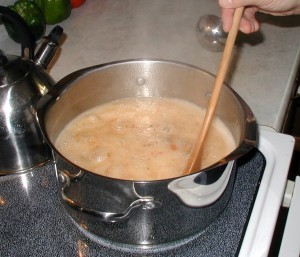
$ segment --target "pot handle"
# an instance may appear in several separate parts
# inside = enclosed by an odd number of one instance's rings
[[[154,197],[150,196],[146,196],[144,197],[138,196],[139,198],[133,201],[124,211],[116,213],[112,212],[101,211],[89,208],[71,199],[66,195],[65,191],[70,185],[72,181],[80,179],[85,173],[80,170],[77,174],[73,175],[69,174],[66,170],[60,170],[59,175],[62,181],[63,185],[61,192],[62,199],[68,204],[73,207],[81,211],[85,212],[99,216],[102,221],[112,223],[123,221],[127,219],[130,215],[133,210],[139,207],[150,210],[161,206],[160,202],[154,200]]]
[[[192,207],[203,207],[211,204],[217,200],[221,196],[225,189],[227,185],[235,162],[231,161],[225,166],[219,167],[223,169],[216,172],[222,172],[222,173],[217,180],[211,183],[197,183],[197,180],[199,180],[199,176],[207,177],[210,172],[214,172],[214,170],[219,168],[214,168],[195,174],[183,177],[179,179],[174,180],[168,184],[168,189],[173,193],[186,205]]]

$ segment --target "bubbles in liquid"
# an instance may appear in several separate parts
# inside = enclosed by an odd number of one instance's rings
[[[96,148],[90,153],[91,155],[90,154],[91,158],[91,161],[93,161],[97,163],[101,163],[109,159],[109,154],[110,156],[109,150],[99,147],[100,148]]]
[[[80,120],[78,125],[80,126],[79,129],[82,129],[90,127],[97,125],[97,127],[102,126],[104,123],[104,121],[98,116],[94,114],[90,114],[83,116],[81,120]]]
[[[128,132],[128,130],[132,129],[134,127],[134,123],[130,120],[121,118],[120,119],[116,119],[111,122],[111,126],[113,130],[114,131],[118,133],[119,133],[123,134]]]
[[[123,179],[138,180],[154,180],[182,176],[188,159],[199,132],[206,111],[193,104],[182,100],[169,98],[128,98],[114,101],[94,108],[80,115],[70,122],[60,134],[55,143],[58,150],[68,159],[88,170],[106,176]],[[210,130],[204,149],[202,165],[206,167],[219,160],[236,148],[232,135],[227,128],[219,119],[215,119]]]
[[[75,139],[79,140],[77,141],[84,144],[91,143],[92,143],[93,139],[93,133],[90,131],[85,131],[81,129],[81,130],[78,131],[74,133],[73,134],[74,139]]]

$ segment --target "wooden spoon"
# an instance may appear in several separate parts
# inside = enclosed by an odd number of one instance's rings
[[[228,35],[225,46],[219,69],[216,78],[214,86],[205,117],[202,125],[201,130],[194,147],[187,164],[184,174],[189,174],[193,172],[199,171],[201,168],[202,152],[204,144],[205,139],[208,133],[211,123],[213,119],[216,108],[221,90],[226,76],[232,52],[238,31],[240,22],[244,9],[244,7],[240,7],[235,10],[234,14],[232,27]]]

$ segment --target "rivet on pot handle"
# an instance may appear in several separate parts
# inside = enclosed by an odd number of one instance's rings
[[[208,185],[195,183],[196,178],[200,173],[195,174],[178,179],[174,180],[168,184],[168,188],[171,192],[175,194],[182,202],[188,206],[193,207],[201,207],[209,205],[216,201],[220,197],[224,191],[226,187],[230,177],[232,169],[233,169],[234,161],[232,161],[227,164],[225,169],[220,177],[215,182]],[[208,170],[207,172],[213,172]]]
[[[81,211],[85,212],[99,216],[102,221],[111,223],[123,221],[129,217],[132,211],[138,207],[149,210],[162,206],[160,202],[154,200],[154,197],[150,196],[142,197],[137,195],[139,198],[135,200],[122,212],[117,213],[111,212],[101,211],[89,208],[71,199],[65,194],[65,190],[69,187],[72,181],[80,179],[85,173],[81,171],[74,175],[69,174],[66,170],[59,170],[59,175],[61,180],[64,184],[61,190],[62,199],[71,206],[80,210]]]

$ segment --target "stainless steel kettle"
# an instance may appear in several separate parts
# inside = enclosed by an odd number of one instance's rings
[[[51,150],[44,140],[40,130],[36,114],[36,106],[37,102],[48,90],[55,82],[47,72],[46,69],[54,55],[58,45],[58,41],[63,32],[62,28],[57,26],[51,31],[49,35],[43,38],[36,49],[34,38],[26,24],[18,14],[6,7],[0,6],[0,17],[3,21],[10,22],[17,30],[21,39],[21,56],[5,55],[0,51],[0,174],[6,174],[19,173],[28,170],[44,163],[52,157]]]

